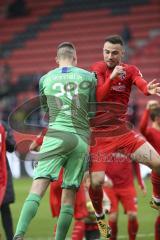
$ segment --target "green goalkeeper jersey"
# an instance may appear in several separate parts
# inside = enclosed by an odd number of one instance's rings
[[[88,116],[89,110],[89,102],[95,102],[95,91],[96,79],[94,74],[87,71],[83,69],[76,67],[59,67],[49,72],[40,79],[40,88],[41,104],[43,108],[49,115],[49,129],[54,129],[62,131],[76,133],[76,134],[88,136],[89,132],[89,120]]]

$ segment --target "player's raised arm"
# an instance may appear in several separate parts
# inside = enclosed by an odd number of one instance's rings
[[[144,93],[145,95],[149,95],[148,89],[147,86],[148,85],[147,81],[143,78],[142,74],[138,68],[134,66],[131,66],[132,78],[133,84],[135,84],[138,88],[138,89]]]
[[[104,62],[98,62],[96,63],[91,66],[91,70],[94,72],[95,72],[97,79],[96,97],[96,100],[99,102],[103,101],[106,95],[110,89],[111,83],[110,78],[107,78],[106,75],[106,63]]]
[[[103,84],[99,85],[98,86],[96,92],[96,98],[98,102],[104,101],[105,96],[107,95],[111,87],[112,81],[111,82],[110,78],[105,78],[105,82]]]
[[[106,95],[107,95],[111,88],[113,80],[117,77],[123,74],[124,74],[124,67],[123,67],[119,65],[117,65],[114,69],[110,76],[109,77],[105,75],[105,79],[103,83],[102,82],[98,85],[96,93],[96,97],[97,101],[102,102],[100,101],[104,101]]]
[[[132,66],[132,79],[134,84],[146,95],[160,95],[160,83],[155,82],[158,80],[155,79],[148,83],[143,77],[139,69],[134,66]]]
[[[98,79],[98,84],[103,85],[105,80],[106,66],[105,62],[101,61],[99,62],[97,62],[90,67],[90,70],[93,72],[95,72],[96,76]]]

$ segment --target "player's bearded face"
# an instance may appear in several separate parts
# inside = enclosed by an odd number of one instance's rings
[[[104,45],[103,52],[104,60],[109,68],[114,68],[115,66],[120,64],[123,56],[124,55],[124,51],[123,47],[119,44],[113,44],[109,42],[106,42]]]

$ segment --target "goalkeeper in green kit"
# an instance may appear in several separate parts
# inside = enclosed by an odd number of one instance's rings
[[[64,42],[59,45],[57,49],[57,55],[56,60],[59,65],[59,67],[49,72],[40,79],[40,90],[41,104],[49,116],[49,123],[47,132],[45,136],[40,150],[38,163],[34,171],[34,178],[29,195],[25,201],[18,222],[15,235],[13,240],[22,240],[32,219],[36,214],[41,200],[50,182],[58,179],[59,173],[62,167],[64,168],[63,182],[62,187],[63,189],[61,203],[62,201],[61,209],[57,224],[56,236],[55,240],[61,240],[65,239],[67,233],[71,223],[74,210],[75,193],[79,187],[86,169],[87,161],[89,133],[89,121],[88,117],[89,107],[89,102],[94,101],[96,80],[95,76],[91,73],[76,66],[77,62],[76,50],[73,44],[69,42]]]

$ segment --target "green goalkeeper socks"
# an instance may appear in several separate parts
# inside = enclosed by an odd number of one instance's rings
[[[58,219],[56,233],[55,240],[65,240],[67,233],[69,229],[70,225],[72,221],[73,213],[74,211],[72,206],[70,205],[62,205],[61,208],[60,214]]]
[[[21,211],[20,217],[17,226],[15,236],[24,236],[24,235],[26,232],[29,224],[34,216],[35,216],[38,209],[41,198],[41,197],[36,194],[32,194],[34,193],[30,194],[29,195],[26,200]],[[57,225],[56,235],[55,240],[65,240],[67,232],[68,232],[71,222],[72,222],[73,212],[74,211],[72,206],[68,205],[62,205],[61,208],[60,214]]]
[[[25,234],[29,224],[34,216],[35,216],[39,206],[41,198],[39,195],[32,193],[31,192],[24,203],[23,207],[21,211],[21,212],[17,226],[15,236],[19,235],[22,236]]]

